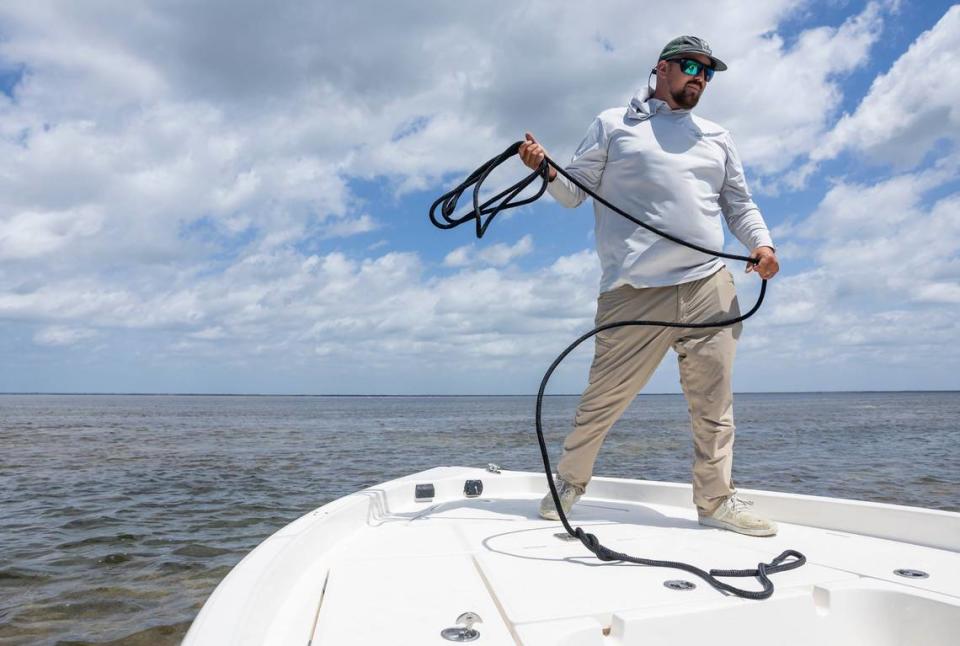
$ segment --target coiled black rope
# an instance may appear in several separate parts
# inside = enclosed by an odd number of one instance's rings
[[[718,590],[740,597],[759,600],[769,598],[775,589],[768,575],[801,567],[806,561],[805,555],[789,548],[768,563],[759,563],[755,569],[731,570],[713,569],[706,571],[686,563],[639,558],[603,546],[596,536],[570,524],[563,510],[553,476],[542,426],[542,407],[546,386],[552,374],[566,356],[583,342],[604,330],[629,326],[653,326],[696,329],[730,326],[747,319],[758,310],[765,296],[767,281],[763,279],[757,301],[747,313],[731,319],[707,323],[682,323],[678,322],[634,320],[612,322],[594,328],[570,344],[553,362],[544,375],[537,396],[535,420],[537,436],[549,488],[560,519],[567,533],[576,538],[601,561],[621,561],[647,566],[680,569],[699,577]],[[547,156],[537,169],[513,185],[481,203],[480,198],[481,185],[495,168],[518,153],[521,142],[515,142],[500,154],[484,163],[461,184],[438,198],[429,209],[431,223],[442,229],[450,229],[471,221],[475,222],[477,238],[482,238],[493,219],[502,211],[528,204],[540,198],[546,190],[551,166],[596,201],[641,227],[676,243],[709,255],[758,264],[760,259],[707,249],[680,239],[643,222],[612,204],[581,183]],[[763,587],[762,591],[745,590],[720,581],[718,577],[755,577]],[[454,216],[458,200],[473,185],[471,210],[459,216]],[[517,201],[516,197],[539,177],[543,181],[535,195]]]

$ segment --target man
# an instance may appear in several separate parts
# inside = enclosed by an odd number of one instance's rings
[[[721,250],[723,246],[722,214],[733,234],[761,261],[746,268],[769,280],[780,270],[769,231],[747,188],[742,165],[728,131],[691,113],[715,72],[727,69],[702,39],[684,35],[667,43],[655,68],[656,90],[645,87],[624,108],[605,110],[593,122],[566,171],[607,200],[657,228],[705,248]],[[634,326],[616,328],[597,334],[588,385],[577,408],[574,428],[564,442],[564,453],[558,465],[560,502],[566,513],[585,491],[604,436],[648,380],[670,347],[677,352],[681,382],[688,404],[694,439],[693,497],[700,524],[757,536],[775,535],[776,524],[749,511],[750,502],[738,497],[731,478],[734,425],[732,409],[732,366],[741,324],[731,327],[699,329]],[[689,322],[713,322],[740,316],[733,278],[720,259],[667,241],[595,202],[596,240],[603,272],[595,324],[638,319]],[[549,193],[564,206],[576,207],[588,196],[551,167]],[[537,168],[546,153],[529,132],[518,154],[526,165]],[[541,502],[541,517],[559,519],[550,493]]]

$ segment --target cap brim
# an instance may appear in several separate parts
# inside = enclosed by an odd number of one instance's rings
[[[713,66],[716,71],[724,71],[728,69],[726,64],[722,61],[712,56],[710,56]]]

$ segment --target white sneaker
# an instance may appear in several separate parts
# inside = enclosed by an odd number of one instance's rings
[[[572,507],[580,498],[584,492],[584,488],[571,484],[559,477],[556,477],[557,491],[564,514],[568,515]],[[549,520],[559,520],[559,516],[553,498],[552,494],[548,491],[546,495],[541,501],[539,513],[542,518]]]
[[[720,528],[751,536],[774,536],[778,530],[777,524],[758,515],[748,510],[754,502],[741,499],[735,493],[730,496],[709,516],[699,515],[699,524],[704,526]]]

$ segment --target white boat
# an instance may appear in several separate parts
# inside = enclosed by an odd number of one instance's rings
[[[954,646],[960,643],[960,513],[830,498],[740,489],[758,511],[780,522],[777,537],[756,538],[698,526],[689,485],[596,477],[570,516],[571,523],[597,535],[607,547],[641,557],[684,561],[705,569],[751,569],[790,548],[802,552],[808,560],[802,567],[770,576],[776,592],[761,602],[729,596],[684,571],[599,561],[579,541],[570,540],[559,523],[539,519],[538,504],[547,489],[545,475],[490,468],[439,467],[369,488],[322,506],[275,533],[250,553],[223,580],[204,605],[185,638],[185,645],[441,646],[456,643],[538,646],[762,645],[793,646]],[[760,588],[755,579],[731,579],[737,586]]]

